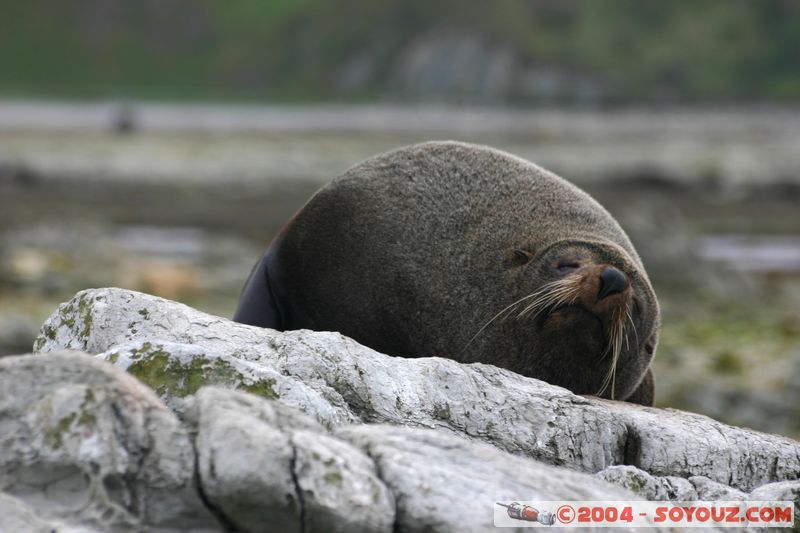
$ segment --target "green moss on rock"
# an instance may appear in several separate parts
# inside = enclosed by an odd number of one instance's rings
[[[329,472],[324,475],[323,480],[324,478],[325,482],[330,484],[341,485],[343,480],[343,477],[340,472]]]
[[[632,491],[638,493],[642,493],[645,487],[645,483],[643,479],[638,475],[634,473],[628,473],[627,477],[627,481],[625,486]]]
[[[96,422],[96,417],[94,413],[91,409],[95,402],[95,397],[93,391],[88,388],[85,397],[85,398],[81,405],[81,411],[77,421],[79,425],[89,427],[95,426]]]
[[[78,411],[72,413],[58,420],[58,422],[44,433],[45,440],[52,446],[56,448],[63,446],[64,438],[64,433],[70,430],[76,421],[78,426],[94,427],[96,423],[96,416],[92,409],[95,403],[95,397],[92,389],[87,389],[84,399],[80,406]],[[47,412],[52,412],[52,405],[48,403],[47,408]]]
[[[185,397],[196,393],[200,387],[211,384],[237,388],[268,399],[276,399],[280,396],[273,388],[276,382],[274,379],[264,379],[245,384],[241,373],[228,362],[221,359],[210,360],[199,356],[186,363],[174,358],[160,346],[155,346],[147,342],[138,349],[132,351],[132,362],[128,368],[128,372],[147,385],[160,395],[170,394],[179,397]],[[119,358],[115,353],[112,362]]]
[[[84,341],[90,336],[93,326],[92,303],[86,294],[81,294],[76,300],[74,299],[60,306],[58,310],[58,316],[60,320],[59,327],[64,326],[71,330]],[[48,325],[43,334],[51,340],[55,340],[56,328]]]
[[[40,351],[44,346],[46,341],[45,340],[45,336],[41,335],[36,338],[36,339],[33,346],[33,351],[36,352]]]
[[[273,388],[276,383],[275,379],[263,379],[250,384],[244,384],[239,387],[243,391],[268,399],[278,399],[279,395]]]
[[[80,334],[84,340],[88,339],[91,333],[93,324],[93,316],[91,310],[91,305],[86,296],[82,295],[79,300],[78,307],[78,313],[82,326]]]
[[[45,432],[45,440],[55,448],[60,448],[63,444],[63,433],[67,431],[71,426],[73,422],[77,417],[77,413],[73,413],[61,419],[56,423],[56,425]]]
[[[71,329],[75,323],[74,308],[73,301],[70,301],[59,308],[59,316],[61,320],[61,325],[65,326]]]

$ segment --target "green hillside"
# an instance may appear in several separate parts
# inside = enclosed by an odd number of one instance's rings
[[[356,100],[376,97],[394,100],[500,101],[687,102],[730,100],[800,101],[800,3],[792,0],[630,0],[580,1],[444,0],[437,2],[401,0],[239,0],[232,2],[205,0],[54,0],[47,2],[4,0],[0,24],[0,94],[8,96],[147,98],[213,98],[261,100]]]

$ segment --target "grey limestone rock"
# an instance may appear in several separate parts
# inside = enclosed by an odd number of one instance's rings
[[[340,531],[391,532],[394,522],[394,503],[392,495],[377,475],[372,461],[360,450],[328,434],[326,429],[294,409],[244,393],[210,387],[199,390],[187,413],[197,426],[198,469],[202,486],[210,504],[238,530],[259,531],[266,526],[275,531]]]
[[[187,526],[200,530],[217,530],[217,522],[202,502],[195,485],[193,445],[187,430],[150,390],[125,373],[83,354],[57,353],[50,357],[14,356],[0,359],[0,468],[0,492],[17,498],[45,520],[71,519],[74,523],[104,531],[145,526],[155,531]]]
[[[36,355],[0,359],[0,453],[0,506],[19,501],[20,509],[0,520],[28,520],[41,527],[168,531],[482,531],[492,527],[496,501],[602,500],[787,499],[799,502],[800,444],[789,439],[725,425],[700,415],[586,397],[485,364],[464,365],[441,357],[410,359],[382,355],[337,333],[303,331],[279,332],[237,324],[166,300],[118,288],[82,291],[47,319],[35,344]],[[64,353],[65,348],[93,354]]]
[[[254,531],[265,524],[279,531],[465,531],[485,531],[493,526],[493,510],[496,500],[521,499],[541,500],[576,499],[637,499],[636,495],[585,474],[561,469],[503,452],[492,446],[432,430],[370,424],[341,426],[331,433],[311,419],[290,408],[235,391],[207,387],[200,390],[187,414],[198,426],[198,460],[201,482],[209,501],[237,530]]]
[[[751,492],[748,499],[755,500],[791,500],[796,502],[800,502],[800,480],[792,480],[767,484],[760,487]]]
[[[800,480],[794,480],[792,481],[786,481],[767,484],[756,489],[749,494],[747,499],[755,501],[794,501],[794,512],[797,525],[800,515]]]
[[[620,466],[608,467],[595,475],[599,478],[623,487],[650,500],[659,501],[679,501],[712,500],[728,501],[743,500],[783,500],[800,501],[800,481],[785,481],[763,485],[748,494],[703,476],[693,476],[686,479],[674,476],[657,477],[632,466]]]
[[[185,396],[202,384],[215,384],[249,390],[297,407],[327,426],[370,422],[433,428],[487,442],[505,451],[593,474],[614,465],[631,465],[657,477],[703,477],[745,492],[770,482],[797,479],[800,475],[800,444],[790,439],[726,425],[700,415],[668,409],[657,409],[575,395],[564,389],[485,364],[466,365],[438,357],[409,359],[382,355],[337,333],[301,331],[280,332],[237,324],[167,300],[121,289],[85,290],[61,306],[44,324],[34,348],[41,353],[66,348],[83,350],[120,365],[154,388],[168,404],[176,396]],[[190,365],[203,370],[198,376],[179,372],[179,378],[165,384],[160,369]],[[231,366],[235,377],[210,372],[216,365]],[[133,373],[132,360],[141,368]]]
[[[715,481],[703,476],[691,476],[688,480],[694,487],[697,493],[697,499],[702,500],[723,500],[727,501],[742,500],[748,499],[747,494],[736,489]]]
[[[506,499],[632,499],[638,496],[587,474],[553,467],[453,434],[426,429],[370,424],[342,425],[332,431],[294,408],[241,391],[203,386],[185,402],[181,421],[144,386],[115,367],[85,354],[56,352],[46,356],[14,356],[0,360],[0,386],[9,393],[0,400],[0,507],[0,525],[11,531],[142,531],[282,531],[315,532],[342,531],[483,531],[493,527],[495,501]]]
[[[0,492],[0,531],[5,532],[48,533],[101,533],[97,530],[83,527],[76,527],[41,518],[35,511],[21,500]]]
[[[339,429],[334,433],[364,450],[374,460],[382,479],[397,497],[397,523],[400,531],[485,531],[491,528],[493,506],[496,501],[524,499],[534,501],[579,500],[634,500],[643,498],[585,474],[555,467],[504,453],[487,444],[470,442],[464,438],[429,430],[369,425],[354,425]]]
[[[692,501],[698,499],[696,489],[689,480],[675,476],[655,477],[635,467],[626,465],[618,465],[609,467],[597,473],[597,477],[606,481],[623,487],[649,500],[658,501]]]

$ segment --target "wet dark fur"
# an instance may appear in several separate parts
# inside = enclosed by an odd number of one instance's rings
[[[381,352],[398,356],[443,356],[461,361],[490,363],[582,393],[653,404],[653,380],[648,368],[656,347],[659,316],[657,300],[636,251],[619,225],[595,200],[565,180],[526,161],[490,148],[453,142],[432,142],[400,149],[360,163],[319,191],[282,231],[256,266],[245,288],[235,320],[282,330],[303,328],[338,331]],[[577,285],[569,300],[525,311],[535,292],[571,275]],[[631,283],[625,292],[598,300],[598,273],[608,265],[623,271]],[[614,337],[619,344],[616,353],[610,350]]]

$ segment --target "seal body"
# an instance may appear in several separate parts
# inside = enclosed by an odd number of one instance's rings
[[[496,365],[586,394],[653,404],[653,380],[648,368],[656,347],[659,316],[657,300],[640,259],[623,230],[604,208],[573,184],[529,162],[491,148],[454,142],[431,142],[395,150],[360,163],[319,191],[286,225],[257,264],[244,288],[235,321],[281,330],[300,329],[338,331],[382,353],[405,357],[437,356]]]

